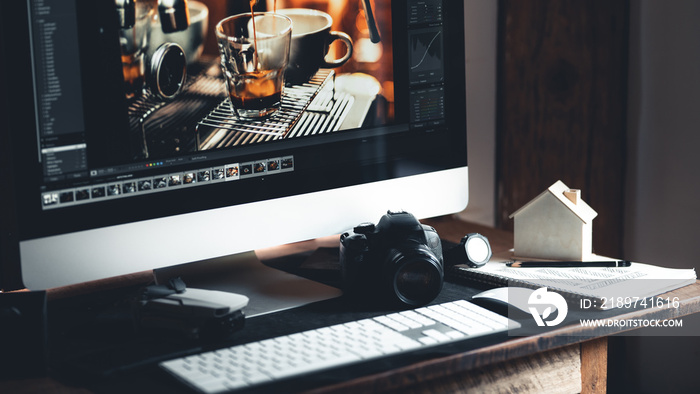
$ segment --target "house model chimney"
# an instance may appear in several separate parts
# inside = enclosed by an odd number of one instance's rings
[[[570,190],[566,190],[563,192],[566,198],[567,197],[573,204],[577,205],[579,200],[580,200],[580,190],[578,189],[568,189]]]

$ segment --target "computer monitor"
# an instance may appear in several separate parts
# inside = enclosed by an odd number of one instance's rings
[[[125,57],[125,40],[138,40],[137,27],[122,28],[114,0],[28,0],[2,3],[3,162],[3,280],[5,289],[20,286],[45,289],[199,261],[343,232],[362,222],[376,222],[388,209],[402,209],[422,218],[459,212],[468,201],[466,142],[465,56],[463,2],[443,0],[374,0],[371,18],[352,0],[335,16],[334,29],[347,30],[354,42],[354,56],[341,67],[322,70],[306,84],[285,86],[283,104],[290,104],[291,121],[278,114],[259,123],[234,118],[226,101],[218,56],[190,59],[185,87],[173,98],[159,98],[146,66],[155,62],[154,41],[141,49],[144,61],[138,89],[124,87],[132,66]],[[364,20],[377,23],[380,41],[370,38]],[[20,275],[10,275],[12,264],[19,264]]]

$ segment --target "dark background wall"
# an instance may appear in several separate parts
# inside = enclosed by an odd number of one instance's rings
[[[700,2],[695,0],[635,0],[630,2],[630,32],[628,110],[628,154],[626,180],[624,250],[626,258],[679,268],[699,268],[697,232],[700,215],[698,200],[700,193],[700,162],[696,159],[700,144],[700,23]],[[620,346],[627,350],[625,360],[633,373],[627,381],[636,383],[636,392],[697,392],[697,367],[700,363],[700,316],[683,317],[684,328],[662,337],[641,336],[625,339]]]
[[[594,221],[594,252],[668,267],[698,268],[696,229],[700,220],[697,200],[700,195],[700,166],[696,157],[700,139],[700,2],[694,0],[639,0],[577,1],[553,0],[502,0],[498,2],[496,100],[495,210],[494,222],[498,227],[512,229],[508,216],[559,178],[572,188],[581,188],[584,199],[600,214]],[[685,329],[654,337],[641,332],[636,336],[609,339],[608,389],[612,392],[695,392],[697,388],[696,369],[700,362],[700,316],[684,317]]]
[[[620,257],[622,248],[624,181],[626,154],[627,61],[629,8],[626,0],[583,1],[538,0],[534,1],[503,0],[499,2],[498,42],[496,160],[496,226],[512,230],[513,222],[507,217],[559,179],[572,188],[581,189],[583,199],[599,213],[593,226],[593,244],[595,253]]]

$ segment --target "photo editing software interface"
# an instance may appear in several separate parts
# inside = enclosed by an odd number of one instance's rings
[[[444,40],[444,11],[442,1],[407,1],[401,15],[390,1],[377,0],[375,10],[382,32],[381,43],[373,44],[357,32],[355,38],[355,58],[340,70],[334,70],[322,80],[304,85],[310,99],[297,94],[294,98],[311,100],[297,118],[282,124],[272,117],[269,128],[257,121],[249,125],[216,124],[216,111],[227,112],[228,101],[217,107],[224,98],[218,59],[189,66],[191,70],[199,67],[198,74],[191,74],[183,92],[171,102],[159,102],[150,97],[132,97],[126,101],[130,136],[122,136],[130,143],[107,148],[129,148],[122,162],[102,162],[92,150],[104,149],[105,143],[94,146],[91,142],[102,129],[87,129],[85,119],[85,101],[104,100],[107,106],[116,99],[84,96],[81,65],[80,16],[77,1],[30,0],[29,4],[39,160],[42,164],[43,178],[40,195],[43,209],[52,209],[153,193],[166,193],[178,188],[205,187],[220,182],[238,181],[254,177],[272,177],[295,171],[295,154],[285,154],[280,142],[295,143],[294,139],[325,134],[325,138],[362,138],[361,130],[385,133],[434,130],[445,125]],[[407,100],[395,100],[396,84],[406,84]],[[360,85],[362,97],[354,97],[352,89],[342,90],[341,83]],[[399,17],[406,29],[390,30]],[[395,81],[394,63],[400,68],[402,81]],[[359,73],[353,76],[343,77],[343,73]],[[319,139],[313,141],[313,145],[325,143]],[[392,45],[403,46],[393,52]],[[342,122],[350,117],[355,122]]]
[[[66,231],[56,223],[78,216],[101,216],[108,210],[151,212],[145,215],[108,213],[112,224],[240,204],[409,175],[467,165],[465,154],[460,153],[466,145],[465,120],[463,5],[443,0],[374,1],[372,12],[381,37],[371,40],[361,2],[347,1],[340,8],[305,0],[266,1],[277,6],[315,8],[331,15],[334,30],[343,31],[352,38],[353,56],[339,68],[321,68],[306,81],[284,84],[280,109],[270,117],[252,120],[240,118],[231,110],[218,53],[187,54],[187,72],[178,93],[166,98],[153,92],[164,82],[150,76],[160,48],[153,20],[157,20],[157,6],[138,15],[134,26],[121,27],[114,1],[60,0],[26,0],[28,63],[33,92],[33,129],[21,137],[24,165],[36,161],[17,183],[24,189],[17,200],[36,218],[49,214],[50,228],[30,231],[30,238]],[[337,42],[330,47],[327,57],[342,57],[347,48]],[[74,225],[73,231],[105,225],[94,218],[87,224]],[[173,72],[169,64],[161,64],[161,72]],[[451,47],[457,57],[449,59]]]

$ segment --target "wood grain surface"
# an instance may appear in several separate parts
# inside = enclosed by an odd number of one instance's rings
[[[502,0],[499,4],[497,94],[497,227],[512,230],[513,224],[508,216],[535,197],[556,181],[561,180],[571,188],[581,189],[583,199],[598,212],[593,229],[593,248],[597,254],[622,256],[622,216],[624,200],[624,174],[625,164],[628,27],[629,12],[627,0],[594,1]]]

